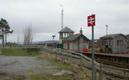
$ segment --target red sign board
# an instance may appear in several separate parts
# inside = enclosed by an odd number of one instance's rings
[[[87,17],[87,25],[89,26],[93,26],[91,27],[95,26],[95,15],[94,14]]]

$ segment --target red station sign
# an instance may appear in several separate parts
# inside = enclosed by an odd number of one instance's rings
[[[87,24],[90,28],[91,25],[91,27],[95,26],[95,15],[94,14],[87,17]]]

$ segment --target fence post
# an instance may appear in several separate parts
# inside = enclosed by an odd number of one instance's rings
[[[99,80],[103,80],[103,76],[102,73],[103,75],[102,65],[100,62],[100,66],[99,75]]]
[[[128,80],[127,77],[126,71],[122,71],[124,72],[124,80]]]

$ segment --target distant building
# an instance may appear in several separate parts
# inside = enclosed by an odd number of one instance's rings
[[[127,37],[125,35],[121,34],[110,34],[105,36],[104,36],[99,39],[98,42],[100,47],[100,51],[102,52],[109,53],[126,53],[127,51]]]
[[[129,52],[129,33],[127,36],[126,34],[127,40],[128,47],[127,45],[127,47]]]
[[[83,48],[89,48],[89,41],[90,41],[87,37],[86,38],[83,34],[81,29],[79,34],[72,34],[75,32],[70,29],[71,28],[66,27],[64,28],[59,32],[60,34],[60,39],[63,45],[64,50],[65,49],[77,51],[82,51]]]
[[[38,45],[42,46],[43,44],[43,46],[52,47],[57,47],[59,43],[59,41],[57,40],[48,40],[46,41],[41,41],[33,43],[33,45]]]

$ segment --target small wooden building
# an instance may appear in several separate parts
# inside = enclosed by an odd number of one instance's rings
[[[98,42],[102,52],[109,53],[126,53],[127,51],[127,37],[124,35],[120,33],[121,34],[112,34],[101,37]]]
[[[68,37],[62,42],[64,42],[63,45],[64,49],[67,49],[77,51],[82,51],[84,47],[85,48],[88,48],[89,46],[89,39],[84,36],[85,35],[78,33],[80,34],[75,34]]]
[[[129,53],[129,33],[127,36],[126,34],[127,39],[127,43],[128,55]]]

